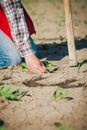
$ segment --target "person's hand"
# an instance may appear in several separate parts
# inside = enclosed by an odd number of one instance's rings
[[[35,73],[41,74],[42,73],[46,73],[47,72],[44,66],[40,60],[33,54],[29,56],[24,57],[26,58],[25,59],[27,66],[30,71],[30,72]]]

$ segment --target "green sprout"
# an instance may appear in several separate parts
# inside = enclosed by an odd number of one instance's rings
[[[46,61],[43,62],[45,67],[47,71],[51,73],[55,71],[57,71],[58,68],[50,62],[46,60]]]
[[[24,61],[21,65],[22,69],[28,71],[27,65]]]
[[[68,95],[67,94],[63,92],[63,88],[58,88],[54,91],[53,96],[55,98],[63,99],[66,98]]]
[[[0,130],[5,130],[5,128],[4,127],[0,127]]]
[[[57,130],[71,130],[71,128],[67,128],[67,126],[65,122],[59,126]]]
[[[0,89],[0,96],[2,96],[8,99],[13,100],[18,100],[19,94],[19,90],[18,88],[15,92],[11,93],[12,87],[8,87],[6,90],[4,86],[1,86]]]
[[[55,22],[56,26],[62,26],[63,22],[64,24],[64,19],[59,19],[61,20],[56,20]]]
[[[61,34],[59,38],[61,41],[62,43],[65,39],[65,36],[64,38]]]
[[[78,63],[78,71],[79,71],[81,67],[85,64],[87,64],[87,60],[86,59]]]
[[[87,19],[85,19],[84,22],[84,24],[87,24]]]
[[[12,86],[11,86],[6,89],[5,86],[0,86],[0,96],[2,96],[6,98],[6,99],[13,100],[19,100],[20,99],[28,93],[28,91],[20,91],[20,89],[18,89],[12,92],[11,89],[12,91]]]
[[[86,9],[86,4],[85,4],[81,6],[81,9]]]

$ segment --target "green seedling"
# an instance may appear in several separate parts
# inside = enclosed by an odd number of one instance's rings
[[[20,91],[20,89],[18,89],[12,92],[11,89],[12,91],[12,86],[11,86],[6,89],[5,86],[1,86],[0,89],[0,96],[2,96],[10,100],[19,100],[20,99],[28,93],[28,91]]]
[[[0,127],[0,130],[5,130],[5,128],[4,127]]]
[[[48,62],[47,60],[43,62],[45,67],[47,71],[51,73],[57,70],[58,68],[50,62]]]
[[[64,19],[59,19],[61,20],[56,20],[55,23],[57,26],[61,26],[64,22]]]
[[[84,24],[87,24],[87,18],[85,21],[84,19]]]
[[[81,9],[86,9],[86,4],[85,4],[81,6]]]
[[[22,69],[28,71],[28,70],[27,66],[25,62],[24,61],[21,65]]]
[[[67,94],[63,92],[63,88],[58,88],[54,91],[53,96],[55,98],[63,99],[66,98],[68,95]]]
[[[11,93],[12,87],[8,87],[6,90],[4,86],[1,86],[0,89],[0,96],[2,96],[8,99],[13,100],[18,100],[19,94],[19,90],[18,88],[15,92]]]
[[[57,130],[71,130],[71,128],[67,128],[67,127],[66,123],[64,123],[60,125]]]
[[[59,38],[61,41],[62,43],[65,39],[65,36],[64,38],[61,34]]]
[[[52,67],[52,64],[50,62],[46,61],[44,65],[45,65],[46,69],[46,70],[50,71]]]
[[[78,63],[78,71],[79,71],[81,67],[85,64],[87,64],[87,60],[86,59]]]

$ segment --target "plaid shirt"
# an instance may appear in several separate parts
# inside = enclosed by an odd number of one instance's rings
[[[29,32],[26,24],[24,15],[23,10],[21,6],[21,0],[0,0],[0,3],[5,13],[8,20],[11,31],[11,32],[13,39],[13,40],[15,44],[19,50],[22,57],[24,57],[30,55],[34,53],[30,43],[29,36]]]

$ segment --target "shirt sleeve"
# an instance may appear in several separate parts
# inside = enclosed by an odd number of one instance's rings
[[[5,13],[8,20],[9,25],[11,30],[11,35],[12,33],[13,40],[15,44],[19,50],[22,57],[23,57],[33,54],[34,52],[31,46],[29,38],[29,33],[25,19],[23,9],[21,5],[21,0],[0,0],[0,3]]]

